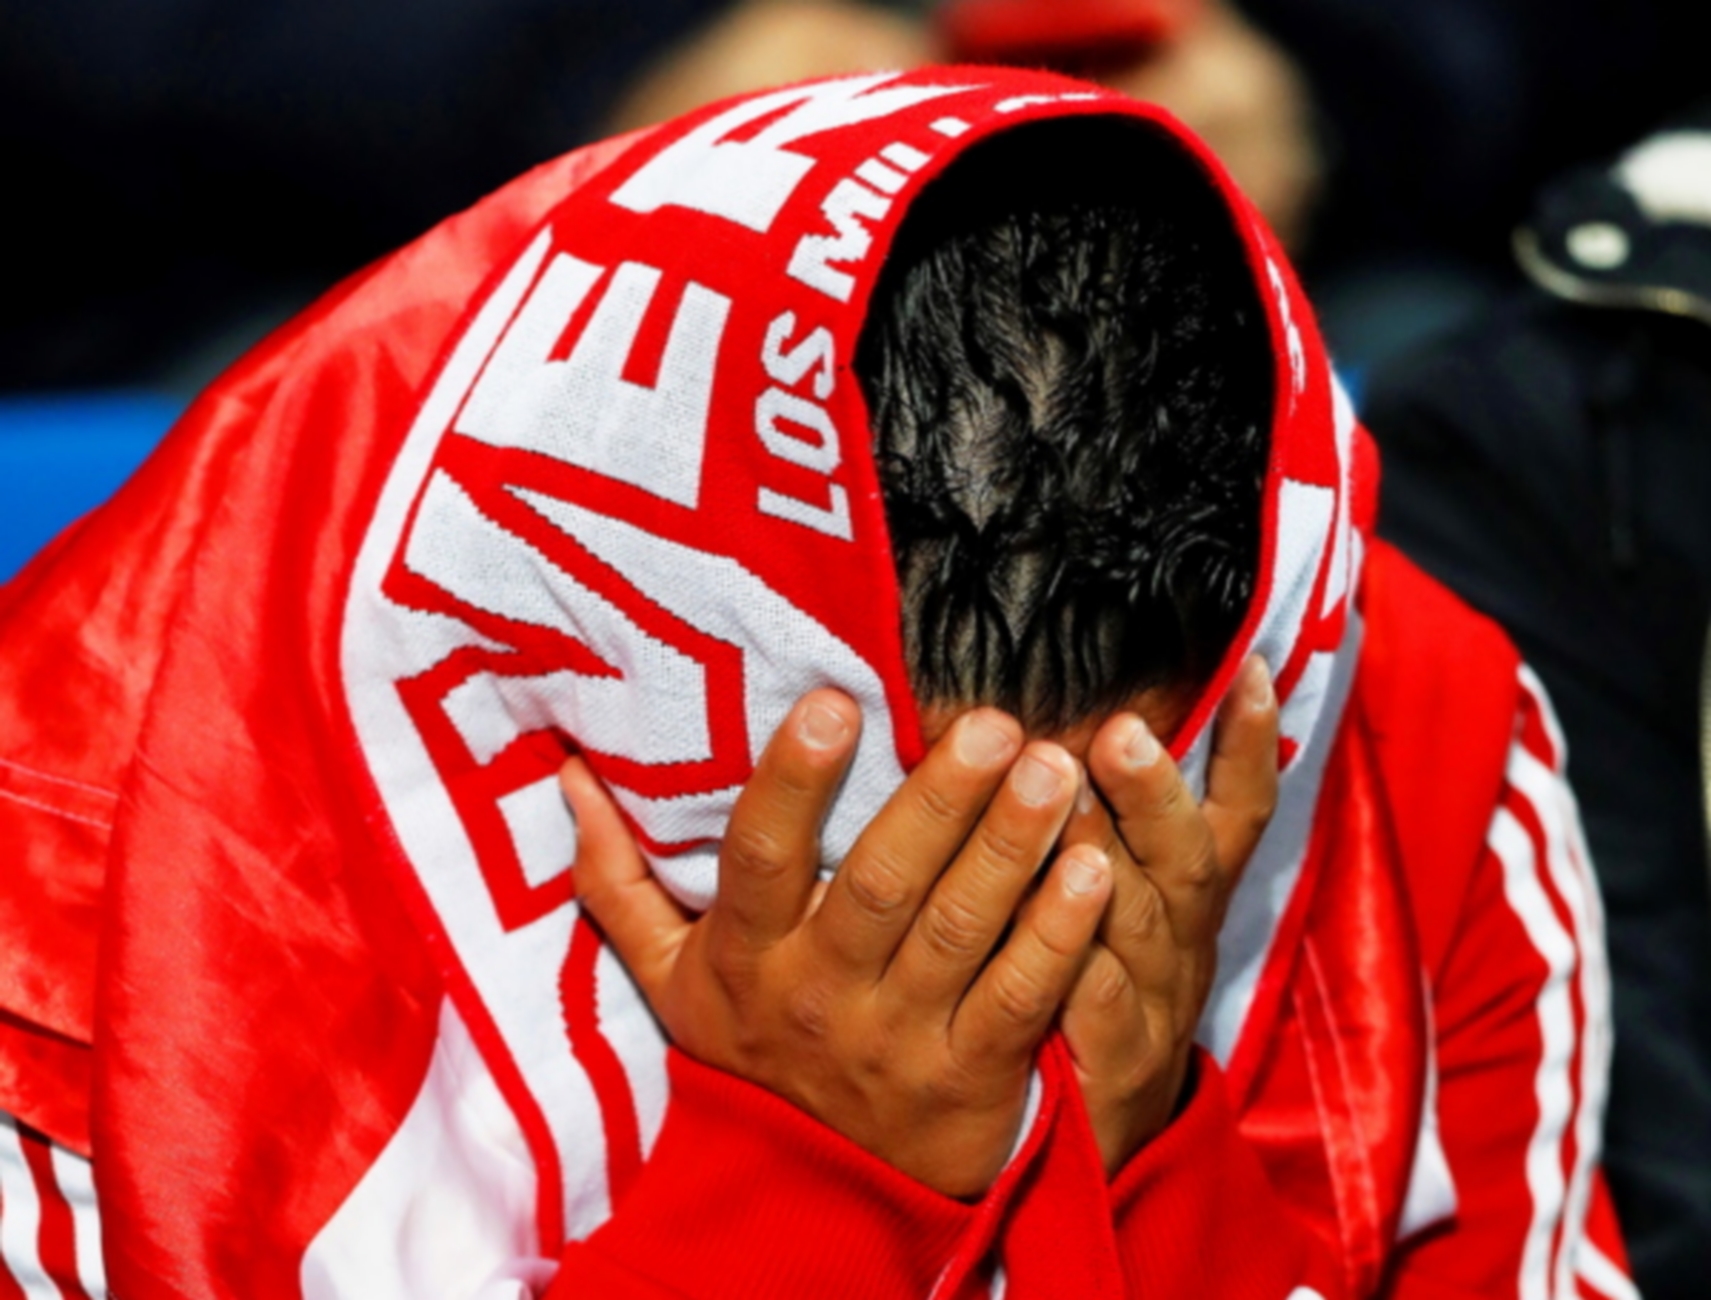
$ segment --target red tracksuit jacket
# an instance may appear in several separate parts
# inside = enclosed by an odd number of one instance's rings
[[[845,79],[754,95],[548,164],[345,284],[216,383],[115,501],[71,529],[0,595],[0,1110],[0,1295],[407,1297],[1213,1296],[1227,1299],[1630,1296],[1597,1162],[1610,1030],[1598,903],[1546,701],[1501,634],[1367,535],[1377,471],[1276,240],[1202,147],[1162,113],[1073,81],[968,67]],[[1276,359],[1260,582],[1247,622],[1175,746],[1187,772],[1203,764],[1210,716],[1246,653],[1268,657],[1284,707],[1280,809],[1231,903],[1191,1101],[1109,1185],[1056,1046],[1042,1053],[1035,1107],[1017,1156],[979,1205],[937,1197],[760,1089],[672,1055],[626,973],[578,915],[569,867],[575,835],[551,777],[573,741],[603,775],[664,882],[690,904],[708,897],[719,831],[760,743],[803,689],[831,682],[863,704],[863,743],[825,835],[834,862],[921,751],[864,408],[848,365],[877,268],[911,198],[965,149],[1024,123],[1111,116],[1174,139],[1224,201],[1264,304]]]

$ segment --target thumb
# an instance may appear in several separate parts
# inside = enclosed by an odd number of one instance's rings
[[[668,980],[692,922],[654,876],[613,800],[581,757],[573,756],[561,767],[558,780],[578,826],[574,874],[579,904],[599,927],[652,1004]]]

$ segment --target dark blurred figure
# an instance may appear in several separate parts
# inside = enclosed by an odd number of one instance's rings
[[[1510,230],[1522,219],[1537,188],[1566,166],[1619,149],[1711,87],[1699,30],[1705,7],[1678,0],[1339,0],[1242,0],[1251,17],[1289,49],[1308,77],[1321,115],[1331,183],[1320,216],[1316,250],[1339,260],[1412,247],[1463,252],[1495,267]]]
[[[329,5],[293,0],[213,4],[187,0],[7,0],[0,7],[0,125],[13,267],[0,326],[0,386],[15,387],[144,380],[182,340],[281,299],[288,303],[421,230],[525,167],[586,136],[627,75],[678,28],[714,7],[711,0],[529,3],[477,0]]]
[[[1531,223],[1516,237],[1520,261],[1536,284],[1472,329],[1377,377],[1365,413],[1385,455],[1381,531],[1509,630],[1548,686],[1569,739],[1569,766],[1607,902],[1617,1035],[1605,1164],[1646,1300],[1703,1300],[1711,1273],[1711,902],[1706,857],[1711,757],[1711,373],[1711,104],[1674,128],[1650,138],[1609,168],[1577,170],[1545,190]]]
[[[301,0],[0,0],[0,162],[6,181],[12,271],[0,307],[0,390],[145,382],[193,388],[250,336],[346,273],[526,168],[620,124],[660,120],[709,99],[801,77],[967,56],[1058,66],[1165,104],[1206,137],[1280,230],[1301,236],[1318,193],[1325,196],[1305,263],[1337,348],[1357,366],[1479,299],[1524,195],[1563,160],[1626,141],[1704,82],[1688,7],[1679,0],[957,0],[440,0],[317,5]]]
[[[1345,368],[1362,369],[1486,306],[1514,276],[1507,264],[1507,239],[1537,187],[1568,163],[1611,152],[1711,88],[1697,28],[1702,7],[1679,0],[945,0],[950,51],[1074,72],[1164,104],[1204,135],[1297,253],[1334,351]]]
[[[0,389],[198,381],[197,345],[225,360],[240,336],[283,317],[329,283],[535,164],[601,134],[614,102],[677,42],[697,38],[738,17],[763,50],[752,75],[771,81],[920,59],[888,14],[835,0],[414,0],[363,0],[345,5],[282,0],[0,0],[0,174],[4,174],[8,270],[0,300]]]
[[[1489,306],[1512,281],[1506,243],[1539,187],[1568,164],[1612,153],[1711,88],[1699,27],[1704,5],[1673,0],[1242,0],[1251,18],[1293,55],[1314,97],[1326,180],[1302,267],[1335,353],[1347,367],[1363,370]]]

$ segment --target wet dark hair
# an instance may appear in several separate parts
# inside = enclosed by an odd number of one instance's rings
[[[855,361],[875,428],[876,454],[902,593],[906,658],[917,698],[926,705],[996,704],[1041,730],[1062,728],[1113,708],[1147,688],[1195,689],[1213,672],[1241,623],[1255,587],[1273,366],[1263,310],[1230,216],[1197,165],[1157,131],[1115,119],[1077,119],[1024,127],[972,148],[921,194],[905,220],[879,280]]]

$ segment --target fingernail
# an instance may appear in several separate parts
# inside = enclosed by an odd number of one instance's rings
[[[958,725],[955,746],[956,755],[970,766],[981,768],[991,767],[1008,760],[1015,746],[1014,735],[990,716],[980,713],[965,715]]]
[[[849,724],[841,713],[823,704],[811,702],[804,708],[799,720],[797,732],[800,739],[811,748],[823,751],[833,749],[845,740],[850,732]]]
[[[1242,696],[1251,708],[1266,709],[1275,703],[1275,688],[1267,662],[1258,655],[1253,655],[1243,664]]]
[[[1020,760],[1012,772],[1011,781],[1017,796],[1026,804],[1039,807],[1049,802],[1063,789],[1065,775],[1055,767],[1028,754]]]
[[[1084,849],[1076,856],[1068,859],[1065,864],[1064,881],[1066,892],[1072,895],[1085,896],[1093,893],[1103,886],[1110,869],[1109,859],[1103,852],[1095,849]]]
[[[1079,815],[1085,816],[1093,810],[1095,799],[1091,783],[1084,767],[1078,770],[1078,787],[1076,803],[1076,810]]]
[[[1123,748],[1123,757],[1130,767],[1136,769],[1148,767],[1156,763],[1162,751],[1161,746],[1143,720],[1137,717],[1133,720],[1131,729]]]

